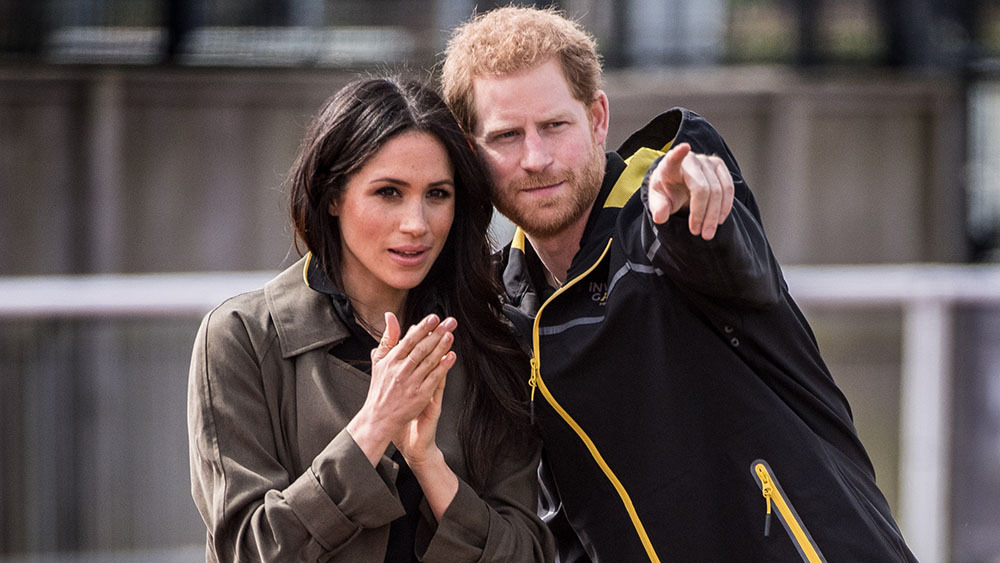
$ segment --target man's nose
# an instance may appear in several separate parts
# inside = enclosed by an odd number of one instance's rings
[[[542,172],[552,161],[552,157],[550,143],[540,135],[537,130],[531,130],[525,132],[524,147],[521,161],[521,165],[524,170],[535,172]]]

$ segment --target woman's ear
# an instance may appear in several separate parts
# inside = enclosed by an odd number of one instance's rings
[[[338,214],[337,208],[336,206],[336,202],[331,202],[328,207],[328,211],[331,216],[337,216]]]

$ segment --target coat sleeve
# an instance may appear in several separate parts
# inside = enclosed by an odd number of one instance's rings
[[[226,561],[316,560],[319,556],[340,550],[365,528],[384,526],[404,513],[385,466],[373,468],[347,431],[340,432],[300,475],[292,475],[280,458],[276,438],[282,431],[271,426],[273,408],[264,392],[263,377],[271,375],[267,355],[277,353],[275,340],[254,343],[241,316],[233,310],[216,310],[205,317],[196,338],[189,376],[188,416],[192,496],[208,528],[208,560]]]
[[[649,261],[683,289],[720,301],[756,307],[768,307],[780,303],[783,298],[784,281],[778,264],[769,246],[754,199],[728,149],[715,132],[711,130],[712,135],[704,135],[709,141],[691,142],[693,150],[709,154],[717,154],[723,157],[733,177],[735,190],[732,212],[719,227],[714,238],[707,241],[689,232],[687,209],[677,212],[661,225],[653,222],[648,203],[649,176],[660,160],[656,160],[650,167],[639,191],[643,209],[639,225],[643,249]]]
[[[421,559],[425,562],[550,562],[554,560],[555,546],[548,528],[536,515],[538,492],[538,468],[541,448],[539,444],[531,450],[529,456],[508,456],[498,461],[490,483],[482,493],[478,493],[468,484],[460,478],[458,492],[437,526]]]

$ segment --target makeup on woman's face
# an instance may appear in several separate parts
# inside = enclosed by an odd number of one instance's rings
[[[435,136],[424,132],[410,131],[392,138],[349,179],[339,200],[330,205],[329,212],[339,218],[342,250],[341,271],[347,293],[356,299],[367,299],[382,292],[408,291],[424,280],[445,245],[455,214],[455,186],[453,166],[443,145]]]

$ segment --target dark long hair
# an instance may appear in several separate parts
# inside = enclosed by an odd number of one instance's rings
[[[455,317],[458,322],[454,347],[468,375],[468,397],[460,419],[460,432],[468,471],[475,485],[483,486],[496,457],[507,447],[524,449],[534,440],[526,415],[528,362],[502,318],[501,287],[495,277],[487,229],[493,214],[489,196],[489,176],[448,108],[434,91],[418,82],[405,82],[391,78],[370,78],[353,81],[331,97],[311,123],[287,181],[297,249],[300,242],[320,260],[329,279],[343,291],[341,271],[341,240],[338,218],[327,212],[331,202],[338,201],[351,177],[394,136],[413,131],[431,134],[443,144],[455,170],[455,215],[445,246],[425,279],[408,293],[402,320],[404,328],[418,320],[428,302],[440,302],[443,314]]]

